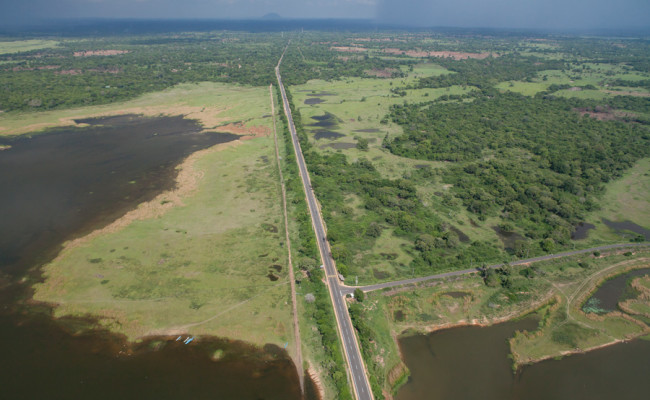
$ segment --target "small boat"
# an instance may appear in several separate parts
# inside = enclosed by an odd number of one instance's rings
[[[191,337],[189,338],[183,343],[187,344],[191,343],[194,339],[195,338]]]
[[[177,337],[176,341],[179,341],[182,337],[183,336],[178,336],[180,337]]]

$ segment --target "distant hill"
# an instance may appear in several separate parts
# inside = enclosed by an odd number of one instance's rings
[[[283,18],[279,15],[280,14],[275,13],[269,13],[265,15],[260,19],[267,20],[279,20]]]

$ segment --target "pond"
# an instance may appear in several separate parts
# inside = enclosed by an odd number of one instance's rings
[[[618,310],[618,303],[623,300],[626,294],[630,289],[630,283],[634,278],[643,276],[650,275],[650,268],[645,268],[630,271],[617,276],[604,282],[585,303],[582,311],[589,312],[603,313]]]

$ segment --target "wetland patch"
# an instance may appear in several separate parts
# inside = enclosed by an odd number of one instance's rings
[[[626,221],[618,222],[608,220],[604,218],[602,220],[605,225],[614,230],[619,234],[626,235],[626,231],[634,233],[638,235],[644,236],[645,240],[650,240],[650,230],[643,227],[635,223],[630,221]]]
[[[523,236],[515,232],[510,232],[502,230],[499,226],[493,226],[492,228],[496,233],[503,244],[506,250],[513,251],[515,247],[516,241],[526,240]]]
[[[584,222],[580,222],[575,226],[575,230],[574,231],[571,235],[571,239],[575,240],[579,240],[587,238],[589,231],[590,230],[595,228],[595,225],[588,223]]]
[[[335,131],[332,131],[323,129],[319,129],[314,131],[314,136],[315,140],[319,140],[323,139],[334,140],[343,137],[345,137],[345,135]]]
[[[90,126],[79,128],[71,127],[51,129],[32,136],[24,135],[0,140],[11,148],[0,153],[0,183],[4,194],[0,196],[0,207],[3,211],[3,220],[0,226],[0,271],[16,275],[32,266],[46,262],[56,254],[64,241],[80,236],[117,219],[141,203],[151,200],[159,193],[175,187],[176,165],[193,152],[218,144],[235,140],[239,136],[227,133],[202,133],[202,127],[194,121],[178,117],[147,118],[134,115],[122,115],[110,117],[83,119],[76,121]]]
[[[326,101],[320,98],[309,98],[304,101],[305,106],[306,105],[315,105],[320,104],[325,102]]]

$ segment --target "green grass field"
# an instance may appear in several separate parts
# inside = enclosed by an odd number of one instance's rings
[[[32,39],[34,40],[3,41],[0,41],[0,54],[6,54],[24,52],[48,48],[58,47],[60,41]]]
[[[182,200],[183,205],[172,208],[158,217],[135,221],[119,231],[100,235],[78,246],[66,250],[53,262],[44,268],[45,282],[36,286],[35,299],[56,304],[55,315],[96,315],[102,324],[133,339],[152,334],[174,334],[215,335],[249,341],[256,344],[273,343],[280,345],[293,341],[286,254],[278,177],[272,136],[266,136],[207,151],[196,160],[194,167],[200,176],[197,189]],[[231,118],[250,120],[249,124],[269,128],[272,119],[259,116],[271,113],[267,88],[233,88],[222,104]],[[207,96],[206,86],[199,86],[198,96]],[[216,107],[220,93],[215,91],[211,104]],[[158,199],[161,204],[167,201],[164,196]]]

